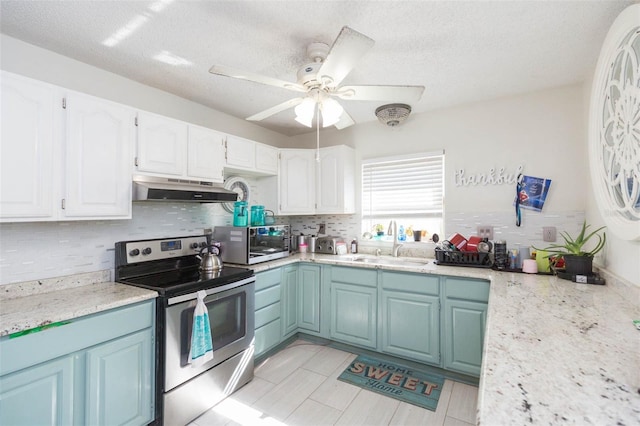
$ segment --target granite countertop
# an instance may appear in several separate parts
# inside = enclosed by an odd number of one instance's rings
[[[157,297],[157,292],[121,284],[110,281],[110,272],[109,270],[56,278],[32,281],[14,284],[7,284],[0,287],[0,337],[30,329],[68,320],[103,311],[128,305]]]
[[[640,284],[623,281],[605,271],[600,272],[608,280],[605,286],[573,283],[553,276],[520,274],[494,271],[490,269],[434,265],[432,258],[400,258],[417,263],[409,265],[378,264],[353,261],[351,257],[315,254],[300,254],[250,267],[255,273],[297,262],[308,262],[485,279],[491,282],[477,410],[478,425],[507,424],[640,424],[640,333],[631,322],[640,318]],[[75,276],[0,286],[0,336],[117,307],[157,297],[156,292],[110,282],[109,270]],[[381,256],[382,260],[393,262],[392,258]]]
[[[349,262],[347,256],[305,254],[251,266],[257,272],[299,261],[324,264],[352,266],[485,279],[491,282],[477,410],[478,425],[569,424],[640,424],[640,333],[631,322],[640,319],[640,283],[626,282],[604,271],[600,271],[607,281],[606,286],[575,283],[552,276],[502,272],[489,269],[435,265],[432,259],[422,259],[424,266],[377,265],[361,262]]]

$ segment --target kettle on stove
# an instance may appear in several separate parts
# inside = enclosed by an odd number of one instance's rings
[[[201,248],[199,254],[195,256],[200,260],[200,265],[199,269],[203,272],[207,273],[212,272],[219,271],[223,265],[219,255],[220,254],[220,250],[218,246],[214,244],[211,244]],[[203,253],[206,249],[209,253]]]

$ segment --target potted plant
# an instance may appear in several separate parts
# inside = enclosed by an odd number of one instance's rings
[[[381,224],[376,224],[374,227],[374,229],[376,232],[378,236],[380,236],[384,235],[384,226]]]
[[[553,257],[557,260],[561,258],[564,259],[566,273],[572,275],[592,275],[592,264],[594,255],[603,249],[606,242],[606,233],[599,234],[605,227],[601,227],[587,234],[587,231],[590,226],[584,220],[580,233],[574,238],[570,236],[567,232],[561,232],[560,235],[564,240],[564,244],[553,244],[545,248],[535,250],[543,250],[549,253],[546,257]],[[597,237],[598,241],[593,248],[588,249],[584,246],[594,237]]]

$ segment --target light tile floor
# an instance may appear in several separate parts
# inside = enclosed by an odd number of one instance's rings
[[[337,380],[340,374],[357,355],[304,341],[299,340],[256,366],[254,379],[248,384],[194,421],[188,426],[255,425],[259,426],[324,425],[417,425],[469,426],[475,423],[477,387],[446,380],[435,412],[389,398]]]

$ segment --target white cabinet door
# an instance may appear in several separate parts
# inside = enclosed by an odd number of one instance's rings
[[[314,150],[296,149],[286,149],[280,151],[280,172],[278,176],[279,207],[278,214],[286,215],[289,214],[313,214],[315,210],[315,171],[316,163]]]
[[[56,100],[56,89],[52,86],[8,73],[1,72],[1,100],[0,179],[0,220],[38,220],[51,219],[55,214],[53,201],[56,194],[54,184],[54,165],[56,158],[56,147],[59,142],[59,138],[56,132],[55,115],[62,112],[61,97]]]
[[[271,174],[276,175],[278,171],[278,155],[279,151],[277,148],[267,145],[259,143],[255,143],[255,152],[256,170],[267,173]]]
[[[139,112],[138,120],[137,171],[147,172],[165,175],[182,176],[185,170],[185,158],[187,150],[188,130],[187,123],[144,112]]]
[[[346,146],[342,145],[333,147],[323,148],[320,151],[320,161],[317,174],[316,189],[317,198],[316,203],[316,213],[323,214],[350,214],[355,212],[355,154],[354,150]]]
[[[238,137],[228,134],[226,142],[226,166],[233,168],[238,167],[244,169],[255,169],[256,162],[255,153],[255,142],[250,140]]]
[[[66,135],[64,171],[65,169],[64,217],[69,218],[90,218],[94,217],[131,218],[131,169],[132,149],[135,132],[135,111],[127,107],[78,93],[69,93],[66,99]]]
[[[196,178],[208,181],[222,183],[224,180],[223,170],[224,166],[224,134],[202,127],[189,125],[187,175],[191,178]]]

